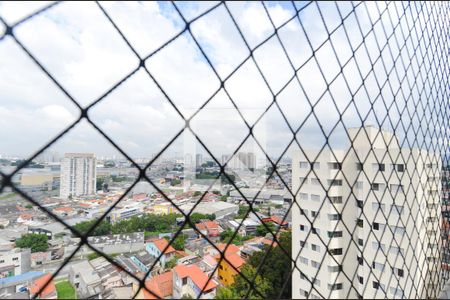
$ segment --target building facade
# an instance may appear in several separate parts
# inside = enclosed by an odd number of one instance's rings
[[[66,199],[72,197],[90,195],[95,194],[96,190],[96,159],[94,154],[90,153],[66,153],[61,163],[61,172],[60,197]]]
[[[432,284],[439,282],[440,254],[441,241],[439,225],[440,219],[440,176],[441,162],[439,156],[420,149],[401,148],[396,137],[391,133],[372,127],[348,129],[352,145],[346,150],[300,151],[293,154],[292,169],[292,183],[294,192],[298,191],[296,205],[292,207],[293,235],[292,248],[298,267],[293,274],[293,298],[434,298],[439,288]]]

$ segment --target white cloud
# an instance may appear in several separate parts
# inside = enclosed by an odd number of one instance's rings
[[[387,39],[380,21],[364,40],[366,45],[353,53],[363,39],[353,14],[330,37],[338,58],[329,42],[316,51],[328,37],[327,31],[335,30],[340,23],[339,11],[345,17],[353,8],[347,3],[338,3],[338,10],[332,4],[318,3],[319,8],[326,20],[324,25],[316,4],[312,3],[300,12],[300,22],[296,17],[277,32],[295,69],[306,63],[297,73],[305,94],[295,79],[276,97],[290,124],[296,129],[300,124],[306,123],[298,136],[318,145],[324,140],[317,123],[312,117],[304,122],[311,109],[306,96],[314,103],[328,87],[339,110],[335,109],[329,94],[314,108],[326,132],[332,129],[341,112],[345,126],[360,126],[354,105],[347,109],[347,104],[355,98],[357,109],[365,116],[372,111],[383,117],[386,112],[380,100],[373,107],[369,100],[380,99],[380,85],[384,85],[381,92],[388,106],[394,99],[390,86],[397,95],[395,99],[400,107],[404,107],[410,94],[409,107],[423,100],[417,91],[400,82],[405,73],[412,84],[420,72],[426,75],[427,63],[423,64],[419,52],[411,59],[418,40],[413,35],[403,50],[401,59],[394,60],[400,51],[394,38]],[[95,100],[138,65],[138,60],[95,3],[81,4],[70,2],[61,4],[21,25],[15,31],[18,38],[83,107]],[[169,98],[185,117],[189,117],[220,88],[220,83],[250,54],[226,9],[222,5],[191,24],[191,30],[218,73],[217,77],[187,31],[146,61],[146,66]],[[69,100],[10,38],[6,37],[0,43],[0,127],[9,129],[0,133],[0,153],[28,156],[77,118],[80,113]],[[160,150],[185,124],[166,97],[145,72],[141,69],[88,112],[92,120],[109,136],[133,156],[148,156]],[[101,2],[105,9],[141,57],[148,55],[184,29],[184,22],[170,3],[146,2]],[[251,58],[223,84],[248,122],[252,125],[273,99],[255,64]],[[194,122],[217,154],[231,152],[246,131],[241,122],[210,122],[201,126],[200,116],[224,109],[237,116],[225,92],[221,90]],[[271,35],[274,29],[261,3],[251,2],[228,2],[228,6],[244,37],[252,49]],[[277,39],[273,37],[252,54],[273,92],[277,93],[295,73]],[[118,153],[84,121],[53,147],[59,151],[91,151],[109,155]],[[278,155],[291,135],[273,106],[263,121],[269,149]],[[363,32],[367,34],[383,9],[367,3],[368,16],[362,4],[355,10]],[[268,3],[266,9],[277,27],[293,16],[294,9],[286,3]],[[2,3],[0,14],[9,22],[15,22],[37,8],[21,7],[11,3]],[[183,15],[190,21],[216,3],[177,3]],[[395,3],[389,5],[390,20],[386,13],[382,20],[388,33],[392,30],[391,21],[396,22]],[[351,56],[353,60],[345,66],[337,80],[328,86]],[[412,18],[407,14],[402,26],[412,26]],[[394,66],[400,71],[391,74],[386,84],[387,72]],[[413,69],[401,70],[404,62],[413,64]],[[396,122],[401,116],[393,111],[390,117]],[[401,33],[397,30],[395,37],[401,42]],[[426,26],[422,17],[417,26]],[[310,57],[314,54],[319,61],[319,65]],[[439,25],[428,24],[430,31]],[[374,124],[373,113],[368,120]],[[403,94],[397,93],[402,86]]]

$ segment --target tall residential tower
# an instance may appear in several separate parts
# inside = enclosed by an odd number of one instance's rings
[[[95,194],[96,190],[96,161],[95,154],[91,153],[66,153],[61,164],[61,174],[60,197],[66,199],[72,196],[82,196]]]
[[[441,163],[440,156],[420,149],[401,148],[396,137],[390,133],[370,126],[362,128],[354,128],[347,130],[353,145],[346,150],[300,151],[293,154],[292,171],[292,183],[294,192],[298,190],[297,199],[299,206],[293,205],[292,219],[293,237],[292,248],[298,267],[293,274],[293,298],[435,298],[439,290],[436,285],[439,281],[441,239],[440,234],[440,175]]]

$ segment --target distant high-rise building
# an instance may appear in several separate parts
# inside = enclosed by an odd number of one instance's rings
[[[251,152],[247,153],[247,158],[246,165],[248,169],[253,170],[256,168],[256,163],[255,154]]]
[[[61,174],[60,197],[66,199],[72,196],[79,196],[96,194],[96,161],[95,154],[91,153],[66,153],[61,163]]]
[[[196,168],[202,167],[201,166],[203,163],[203,158],[202,154],[196,154]]]

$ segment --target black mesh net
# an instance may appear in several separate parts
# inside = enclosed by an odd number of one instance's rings
[[[187,271],[193,283],[188,284],[174,275],[170,297],[225,298],[437,298],[448,279],[448,135],[449,5],[444,2],[229,2],[194,3],[182,2],[151,3],[151,9],[141,7],[139,3],[120,4],[140,12],[145,31],[137,32],[132,16],[108,3],[90,3],[72,10],[63,3],[42,4],[32,13],[16,16],[3,4],[0,8],[0,47],[13,47],[15,52],[27,58],[27,63],[15,64],[15,57],[1,59],[5,64],[5,88],[22,95],[16,85],[7,86],[11,76],[29,78],[31,68],[45,78],[45,88],[52,91],[49,97],[65,98],[78,116],[61,122],[66,128],[47,136],[47,142],[9,170],[1,170],[1,193],[13,192],[70,231],[77,241],[46,282],[32,296],[37,298],[81,250],[102,257],[131,280],[122,286],[132,286],[132,297],[162,297],[161,287],[148,280],[174,267],[162,262],[177,243],[186,238],[186,229],[191,229],[205,243],[216,262],[203,280],[196,278],[195,271]],[[63,139],[81,128],[94,133],[128,163],[132,171],[122,192],[82,230],[23,187],[15,178]],[[131,233],[110,228],[115,210],[144,182],[159,198],[162,209],[171,209],[177,216],[177,226],[170,224],[171,236],[143,273],[126,266],[127,258],[104,253],[95,239],[106,225],[104,234]],[[151,119],[149,124],[129,119],[128,136],[139,132],[159,147],[150,160],[138,160],[132,152],[135,145],[117,137],[113,121],[107,126],[99,120],[103,111],[114,106],[125,115],[133,91],[144,92],[150,85],[154,99],[160,100],[162,117],[142,106],[139,118]],[[71,45],[57,39],[68,33],[45,25],[49,20],[59,27],[71,25],[70,17],[76,18],[89,42],[110,44],[129,56],[119,62],[113,52],[97,52],[90,62],[101,70],[74,73],[84,84],[71,84],[78,79],[66,75],[58,59],[67,60]],[[188,163],[195,165],[193,180],[208,179],[207,187],[190,197],[191,204],[188,209],[160,183],[168,164],[166,154],[177,150],[185,135],[203,154],[183,158],[184,169]],[[194,213],[208,202],[218,183],[229,186],[229,193],[221,196],[241,203],[238,218],[222,220],[221,232],[219,240],[201,228]],[[81,56],[88,55],[90,44],[75,32],[72,38],[80,44]],[[22,86],[31,102],[39,101],[40,90],[31,86]],[[102,29],[113,33],[117,41],[101,40]],[[162,219],[153,212],[139,218],[148,222]],[[272,198],[264,196],[274,186],[284,193]],[[248,172],[236,172],[244,159]],[[210,157],[210,162],[197,164],[202,155]],[[22,147],[28,148],[26,139],[16,136]],[[5,108],[13,101],[4,95]],[[121,182],[121,175],[115,175],[113,183]],[[0,121],[6,133],[10,124]],[[149,17],[155,8],[160,17]],[[247,233],[252,226],[257,227],[251,235]],[[264,162],[261,166],[254,153]],[[253,178],[244,184],[242,178]],[[77,65],[77,56],[70,63]],[[38,125],[40,120],[28,119]]]

